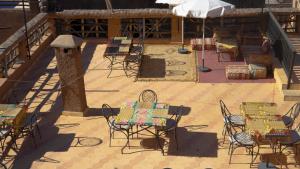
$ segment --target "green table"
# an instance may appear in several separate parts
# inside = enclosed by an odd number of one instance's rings
[[[156,103],[142,102],[125,102],[121,107],[120,112],[117,116],[115,120],[116,123],[119,124],[140,125],[141,126],[164,126],[168,117],[169,105],[167,104]]]

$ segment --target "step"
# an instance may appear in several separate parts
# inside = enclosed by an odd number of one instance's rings
[[[283,89],[287,89],[287,77],[285,71],[284,72],[283,68],[275,68],[274,71],[274,79],[276,80],[276,84],[277,84],[279,89],[281,90]]]
[[[295,90],[300,90],[300,84],[299,83],[295,84],[291,83],[293,84],[290,84],[290,88],[288,89]]]
[[[282,90],[284,101],[300,101],[300,90],[289,90],[286,89]]]

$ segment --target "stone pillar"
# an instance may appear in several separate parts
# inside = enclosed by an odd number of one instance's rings
[[[83,74],[84,76],[83,67],[81,61],[81,49],[80,47],[83,41],[81,38],[71,35],[60,35],[49,45],[55,49],[55,53],[57,61],[57,65],[62,88],[63,108],[63,115],[80,116],[85,116],[87,109],[87,104],[85,92],[84,79]]]

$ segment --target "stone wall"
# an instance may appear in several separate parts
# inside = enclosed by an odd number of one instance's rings
[[[24,22],[23,13],[21,9],[0,9],[0,44],[6,40],[9,36],[15,33],[18,29],[24,25]],[[27,16],[27,21],[34,17],[33,16],[28,10],[26,14]]]

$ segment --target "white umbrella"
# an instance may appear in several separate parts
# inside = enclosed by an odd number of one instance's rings
[[[205,67],[204,66],[204,58],[205,54],[204,52],[205,32],[205,19],[208,17],[218,17],[223,15],[225,10],[232,9],[234,8],[234,5],[224,2],[220,0],[188,0],[174,7],[172,11],[175,15],[185,17],[202,18],[203,20],[203,28],[202,53],[202,67],[200,67],[200,70],[204,72],[209,71],[209,69]]]
[[[171,6],[179,5],[180,4],[188,0],[156,0],[155,4],[156,3],[169,4]],[[184,49],[184,17],[182,17],[182,49],[181,47],[178,51],[181,53],[187,53],[187,51],[188,50]]]
[[[183,2],[185,0],[156,0],[155,4],[156,3],[168,4],[172,6],[177,5]]]

